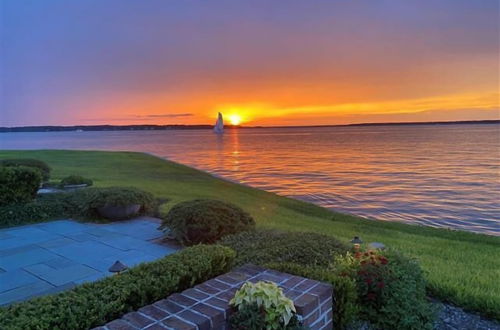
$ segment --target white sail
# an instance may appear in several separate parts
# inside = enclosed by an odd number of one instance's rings
[[[216,134],[220,134],[224,133],[224,126],[222,114],[219,111],[218,116],[216,123],[214,127],[214,131]]]

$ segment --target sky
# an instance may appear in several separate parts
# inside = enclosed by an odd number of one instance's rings
[[[441,121],[500,119],[499,90],[499,2],[495,0],[378,0],[281,1],[99,0],[34,0],[0,0],[0,126],[99,124],[212,124],[220,110],[226,118],[240,119],[243,125],[318,125],[375,122]]]

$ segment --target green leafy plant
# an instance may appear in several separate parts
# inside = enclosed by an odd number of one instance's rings
[[[39,171],[32,168],[21,166],[17,166],[15,167],[0,167],[0,206],[26,203],[32,201],[36,195],[41,183],[41,175]]]
[[[21,166],[35,168],[41,172],[42,178],[43,181],[47,181],[50,177],[51,168],[44,162],[40,160],[36,159],[26,158],[20,158],[16,159],[6,159],[0,160],[0,166],[9,167],[16,167]]]
[[[260,281],[256,283],[246,282],[235,294],[234,298],[229,303],[239,311],[245,310],[249,306],[255,304],[257,307],[262,309],[265,319],[265,329],[279,329],[287,326],[296,312],[295,307],[292,300],[286,297],[283,293],[282,289],[272,282]]]
[[[111,321],[126,313],[164,298],[173,293],[181,291],[228,271],[236,253],[229,248],[216,245],[199,245],[186,249],[153,262],[142,264],[119,275],[111,276],[97,282],[87,283],[58,294],[36,298],[22,303],[0,308],[0,329],[7,330],[27,329],[50,330],[63,330],[67,329],[80,330],[96,327]]]
[[[174,206],[165,217],[160,228],[166,231],[182,244],[191,245],[201,243],[213,243],[218,240],[223,236],[249,230],[255,227],[255,221],[249,214],[240,208],[232,204],[216,200],[201,199],[183,202]]]
[[[82,176],[76,175],[70,175],[72,176],[68,176],[62,179],[60,183],[60,186],[73,185],[82,185],[84,184],[88,186],[92,186],[93,182],[91,179],[86,178]]]
[[[432,329],[435,312],[427,300],[425,291],[426,283],[422,272],[416,260],[409,259],[395,252],[370,251],[359,251],[353,254],[349,253],[343,256],[336,256],[331,266],[331,270],[338,276],[350,278],[356,282],[359,303],[361,307],[360,312],[360,318],[369,321],[375,327],[379,329]]]
[[[247,304],[237,311],[230,316],[229,321],[230,326],[232,330],[259,330],[266,329],[266,314],[264,309],[260,307],[255,303],[251,304]],[[302,326],[296,314],[294,314],[286,326],[280,324],[278,329],[297,330],[304,330],[309,328]]]
[[[278,263],[282,262],[295,263],[306,265],[313,265],[328,266],[331,262],[332,254],[344,253],[351,248],[333,237],[315,233],[303,232],[292,232],[258,229],[224,237],[219,243],[228,246],[234,249],[238,254],[236,260],[236,264],[241,265],[248,263],[263,265],[267,263]]]

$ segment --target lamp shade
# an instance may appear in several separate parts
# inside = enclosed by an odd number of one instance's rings
[[[113,273],[119,273],[128,269],[128,267],[119,261],[117,260],[108,270]]]

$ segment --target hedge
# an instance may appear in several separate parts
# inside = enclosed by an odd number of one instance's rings
[[[32,168],[21,166],[23,167],[0,167],[0,206],[10,205],[18,203],[24,203],[32,201],[35,197],[41,183],[41,173],[37,170]]]
[[[50,177],[51,168],[44,162],[40,160],[36,159],[26,158],[20,158],[18,159],[6,159],[0,160],[0,166],[9,167],[14,167],[23,166],[33,168],[35,168],[41,172],[42,177],[43,181],[47,181]]]
[[[0,329],[6,330],[23,329],[49,329],[53,330],[78,329],[87,329],[104,324],[121,316],[126,313],[166,297],[173,293],[181,291],[226,272],[230,269],[236,253],[229,248],[217,245],[198,245],[181,251],[153,262],[139,265],[122,274],[111,276],[97,282],[83,284],[73,289],[54,295],[41,297],[0,309]]]
[[[236,265],[242,265],[248,263],[252,263],[260,265],[270,262],[291,262],[306,265],[328,266],[332,260],[332,254],[342,254],[348,251],[350,247],[333,237],[311,232],[290,232],[275,230],[259,229],[255,230],[227,236],[220,240],[220,244],[230,247],[237,252]]]

